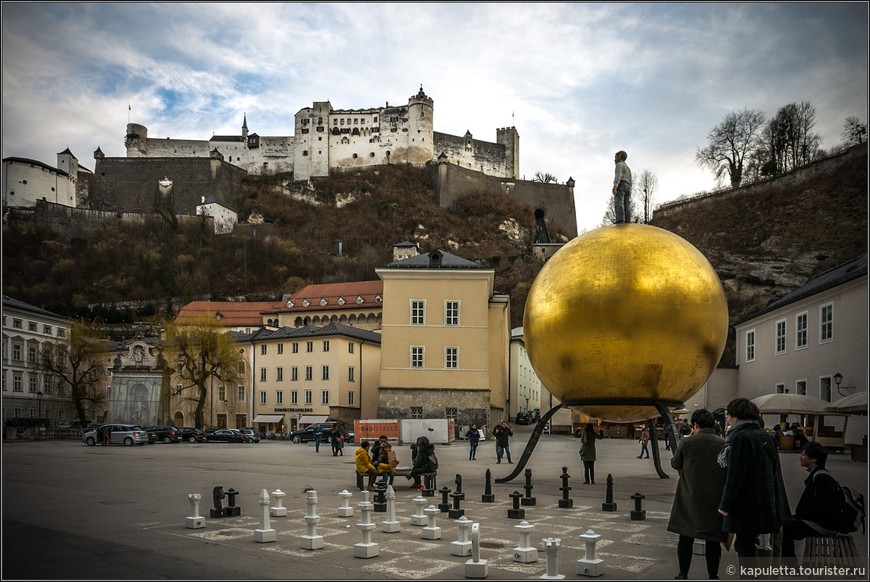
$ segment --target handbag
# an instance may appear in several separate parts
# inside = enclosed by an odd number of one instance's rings
[[[586,455],[585,454],[585,450],[584,448],[580,448],[579,451],[580,456]]]

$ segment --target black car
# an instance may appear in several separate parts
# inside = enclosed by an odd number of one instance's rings
[[[312,442],[315,440],[314,435],[316,424],[312,424],[305,428],[296,430],[291,432],[286,436],[286,440],[290,440],[294,443],[301,443]],[[319,423],[322,434],[321,438],[323,443],[328,443],[329,439],[329,433],[335,422],[330,421],[328,422]],[[344,431],[345,437],[344,442],[349,443],[353,443],[355,437],[353,429],[345,426]]]
[[[167,444],[172,443],[177,443],[181,442],[180,434],[177,428],[173,426],[163,425],[155,425],[153,426],[144,427],[149,434],[153,434],[155,438],[155,442],[162,442]]]
[[[515,419],[515,424],[520,425],[526,425],[531,424],[531,416],[529,412],[525,411],[517,412]]]
[[[247,438],[242,434],[234,430],[228,429],[217,429],[205,433],[204,438],[207,443],[219,442],[232,443],[243,443],[247,442]]]
[[[192,443],[202,443],[205,439],[205,433],[199,429],[192,427],[182,427],[178,429],[180,440]]]

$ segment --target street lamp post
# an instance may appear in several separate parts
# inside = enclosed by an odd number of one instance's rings
[[[42,420],[41,411],[41,404],[43,396],[43,392],[42,391],[38,391],[36,395],[37,396],[38,406],[38,415],[37,417],[41,425],[41,418]]]

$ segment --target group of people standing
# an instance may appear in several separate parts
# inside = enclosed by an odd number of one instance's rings
[[[710,579],[717,579],[723,544],[729,548],[732,542],[739,559],[755,557],[761,539],[770,539],[772,553],[785,557],[795,557],[795,540],[815,535],[830,535],[836,532],[832,518],[840,485],[825,469],[827,452],[822,445],[814,442],[806,444],[800,456],[800,464],[809,472],[802,495],[792,515],[785,490],[776,443],[771,435],[764,430],[760,410],[749,399],[739,398],[731,401],[726,408],[728,427],[724,439],[717,432],[713,414],[706,410],[696,410],[691,417],[691,437],[681,442],[670,463],[680,474],[667,529],[679,535],[677,550],[679,572],[675,579],[688,579],[694,539],[704,540],[707,573]]]

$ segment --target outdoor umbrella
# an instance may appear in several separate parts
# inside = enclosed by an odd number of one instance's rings
[[[800,394],[784,393],[778,393],[764,395],[751,400],[759,409],[764,414],[823,414],[828,411],[829,402],[815,397]]]
[[[868,391],[864,390],[843,398],[828,406],[825,411],[843,413],[862,413],[867,414],[868,407],[867,392]]]

